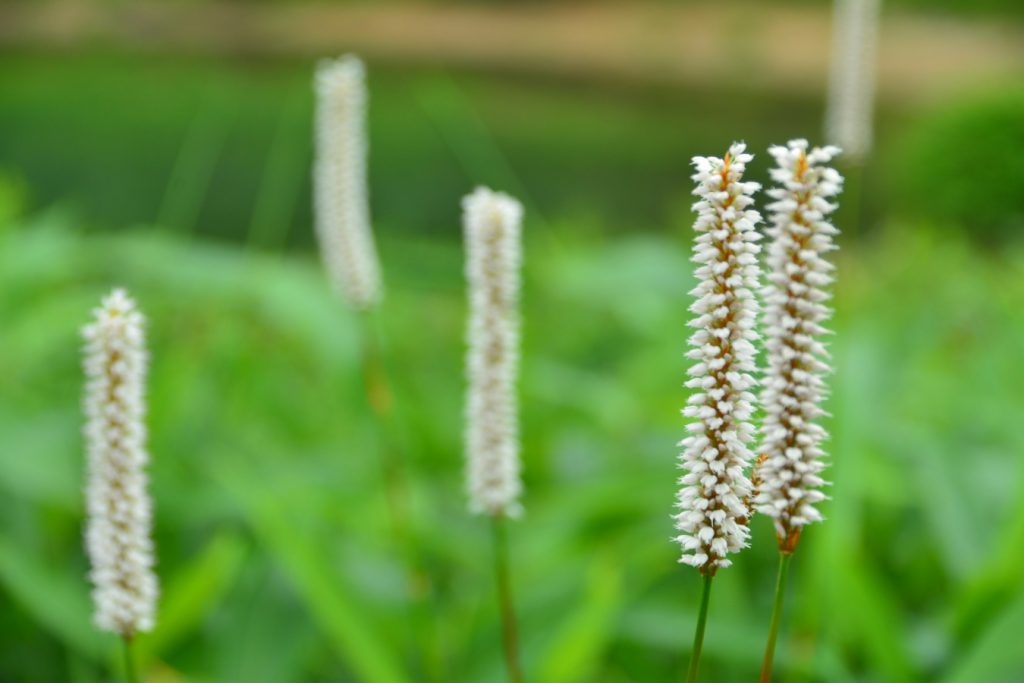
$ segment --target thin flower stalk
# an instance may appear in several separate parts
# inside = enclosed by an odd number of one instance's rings
[[[91,566],[90,578],[93,585],[94,621],[100,629],[115,633],[125,641],[127,665],[131,663],[130,645],[136,634],[153,629],[158,589],[152,538],[152,504],[148,490],[144,392],[147,364],[143,330],[144,320],[133,301],[122,289],[115,289],[94,312],[93,321],[83,328],[85,389],[83,402],[87,469],[86,503],[87,509],[86,547]],[[129,678],[135,674],[129,665],[125,668]]]
[[[505,518],[517,516],[521,511],[519,500],[521,491],[516,389],[519,337],[518,303],[520,283],[522,205],[512,197],[480,187],[463,200],[469,308],[467,368],[466,447],[467,490],[472,512],[490,515],[493,536],[495,581],[502,620],[503,647],[509,681],[520,683],[523,679],[519,658],[518,635],[511,585]]]
[[[696,235],[693,258],[698,285],[693,289],[691,349],[686,356],[693,361],[686,386],[693,391],[682,414],[690,420],[687,437],[682,440],[680,489],[676,503],[675,526],[682,551],[680,562],[697,568],[703,576],[703,587],[687,681],[697,680],[712,581],[718,569],[731,565],[730,556],[748,545],[748,500],[753,487],[746,473],[753,456],[750,446],[756,432],[751,420],[754,408],[756,319],[758,311],[756,293],[759,287],[757,212],[752,207],[759,184],[743,180],[746,165],[753,158],[741,143],[735,143],[723,158],[695,156]]]

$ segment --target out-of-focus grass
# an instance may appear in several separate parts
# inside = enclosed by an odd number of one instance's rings
[[[248,239],[261,246],[309,245],[312,94],[312,63],[192,60],[84,55],[73,60],[39,55],[9,55],[0,64],[0,165],[25,178],[37,208],[58,201],[77,206],[86,223],[105,229],[153,223],[236,242]],[[403,233],[447,233],[458,220],[458,203],[450,200],[480,182],[506,186],[510,168],[534,207],[549,215],[601,216],[601,227],[620,231],[665,224],[667,217],[688,207],[688,159],[695,154],[722,153],[737,136],[758,150],[798,135],[818,135],[822,103],[742,88],[695,92],[620,84],[518,78],[508,74],[440,72],[429,68],[372,63],[368,64],[370,159],[370,185],[375,216]],[[490,151],[477,146],[483,130],[492,145]]]
[[[82,547],[79,328],[100,296],[114,284],[127,285],[149,317],[152,475],[162,596],[159,630],[139,642],[147,660],[170,681],[410,681],[415,659],[403,600],[403,574],[389,543],[372,427],[361,398],[353,319],[332,296],[310,256],[271,257],[184,239],[153,229],[113,235],[81,231],[70,215],[51,210],[0,229],[0,491],[0,669],[16,680],[100,681],[115,644],[91,630]],[[807,532],[796,559],[778,669],[790,681],[1017,681],[1024,667],[1017,639],[1024,622],[1024,487],[1020,340],[1024,335],[1024,252],[981,253],[955,239],[893,224],[871,242],[840,252],[834,361],[829,520]],[[586,226],[551,219],[542,228],[528,221],[522,394],[527,515],[511,528],[526,666],[535,681],[636,681],[673,680],[685,661],[700,581],[692,570],[677,564],[669,517],[675,488],[675,443],[682,435],[690,237],[635,234],[595,242]],[[404,443],[414,475],[414,519],[434,584],[436,617],[448,681],[502,681],[485,523],[466,514],[461,473],[463,295],[459,244],[400,235],[382,226],[389,291],[383,315]],[[753,546],[718,578],[706,650],[705,680],[750,680],[756,675],[769,611],[776,552],[769,524],[756,520]]]

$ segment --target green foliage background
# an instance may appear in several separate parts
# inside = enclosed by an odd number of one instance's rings
[[[457,199],[476,182],[494,183],[527,199],[522,400],[527,515],[511,527],[514,574],[530,681],[621,683],[676,680],[687,657],[699,587],[698,574],[676,563],[670,519],[682,406],[690,263],[688,156],[721,151],[733,136],[744,136],[759,156],[753,175],[766,177],[766,144],[817,131],[821,104],[743,92],[685,93],[525,81],[508,76],[372,69],[372,197],[389,290],[380,321],[398,404],[398,439],[412,471],[414,521],[432,584],[428,614],[409,614],[398,550],[390,544],[377,454],[381,442],[364,407],[354,318],[329,291],[310,247],[308,206],[309,66],[92,59],[69,62],[40,56],[4,58],[0,79],[0,285],[0,680],[90,683],[112,679],[117,644],[91,627],[82,543],[79,327],[112,284],[128,286],[151,321],[150,431],[162,597],[158,629],[138,642],[151,681],[427,681],[418,652],[427,647],[442,681],[502,681],[486,524],[466,514],[461,475],[463,293]],[[849,230],[840,253],[835,322],[829,520],[807,532],[796,557],[778,670],[785,681],[1018,681],[1024,677],[1019,635],[1024,626],[1024,493],[1021,340],[1024,336],[1024,248],[1013,236],[996,251],[975,240],[970,225],[938,232],[914,205],[899,212],[868,167],[866,230]],[[753,546],[716,579],[703,679],[749,681],[756,676],[768,620],[776,554],[771,527],[757,518]],[[881,159],[910,125],[883,110]]]
[[[953,230],[973,227],[978,237],[992,243],[1019,237],[1024,231],[1024,158],[1019,154],[1024,145],[1024,89],[1009,88],[1000,92],[946,106],[920,123],[901,143],[893,155],[893,168],[899,204],[906,210],[922,212],[932,222]]]

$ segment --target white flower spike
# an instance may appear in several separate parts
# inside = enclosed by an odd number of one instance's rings
[[[316,120],[316,155],[314,167],[314,203],[316,231],[325,267],[336,288],[356,310],[368,310],[383,298],[379,261],[370,222],[367,192],[366,87],[363,63],[356,57],[349,54],[339,59],[322,61],[317,67],[315,82],[317,97]]]
[[[803,526],[823,519],[815,505],[826,497],[819,489],[826,484],[819,475],[823,468],[821,444],[828,434],[817,421],[825,413],[820,405],[826,393],[825,381],[827,351],[820,339],[826,332],[822,324],[829,316],[827,287],[832,281],[833,266],[823,256],[836,248],[832,239],[838,232],[827,217],[838,207],[829,200],[841,192],[843,180],[839,173],[828,165],[839,152],[838,147],[809,148],[806,140],[795,140],[769,149],[777,164],[770,174],[776,186],[769,190],[771,225],[767,232],[771,240],[767,250],[768,283],[764,290],[767,364],[761,399],[765,410],[761,459],[757,471],[760,486],[754,503],[758,511],[773,518],[781,551],[793,552]]]
[[[858,160],[870,153],[872,145],[876,58],[875,53],[879,18],[880,0],[835,0],[833,26],[833,47],[826,116],[826,138],[842,148],[847,159]]]
[[[747,501],[752,485],[745,472],[753,456],[748,444],[754,439],[755,429],[752,423],[756,333],[759,235],[755,228],[761,217],[751,206],[759,184],[742,180],[746,164],[753,158],[741,143],[733,144],[724,158],[694,157],[696,205],[694,260],[698,283],[691,293],[696,299],[690,310],[696,315],[690,324],[695,329],[687,357],[694,361],[686,386],[694,391],[682,413],[691,420],[679,463],[684,472],[674,520],[683,552],[680,561],[695,567],[708,576],[731,564],[727,556],[746,547],[749,534]]]
[[[522,205],[510,196],[479,187],[463,200],[469,306],[467,373],[468,379],[466,447],[468,491],[471,510],[492,515],[516,515],[521,510],[518,501],[521,491],[516,392],[519,337],[518,301],[520,282]]]
[[[143,317],[123,290],[115,289],[95,311],[93,322],[83,328],[85,385],[84,410],[86,421],[84,431],[87,453],[87,515],[86,545],[90,561],[96,626],[130,639],[138,632],[151,630],[154,625],[158,587],[154,569],[154,550],[151,538],[152,506],[148,492],[145,468],[147,463],[144,392],[147,358],[144,346]]]

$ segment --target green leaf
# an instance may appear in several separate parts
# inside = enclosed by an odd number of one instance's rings
[[[457,84],[450,78],[439,75],[417,83],[416,92],[418,103],[437,127],[440,134],[468,176],[477,182],[488,183],[522,197],[526,196],[526,190],[485,124]]]
[[[153,632],[139,639],[137,646],[137,656],[140,662],[146,662],[165,653],[190,634],[210,611],[216,607],[219,598],[224,595],[240,568],[246,553],[246,545],[236,533],[222,533],[209,542],[199,556],[186,565],[168,581],[158,606],[157,626]]]
[[[269,557],[253,552],[247,559],[235,582],[223,615],[218,615],[217,625],[220,632],[232,634],[230,640],[216,649],[215,679],[222,681],[244,681],[248,683],[280,683],[284,681],[304,681],[310,678],[308,669],[311,654],[319,658],[324,649],[318,633],[312,628],[296,628],[296,622],[306,624],[303,605],[295,603],[290,585],[274,580],[279,573]]]
[[[901,616],[896,610],[898,602],[888,593],[864,560],[849,551],[845,558],[834,566],[832,575],[835,605],[843,613],[848,637],[857,639],[871,658],[872,668],[884,676],[885,681],[908,681],[913,679],[913,668],[910,661]]]
[[[108,661],[113,639],[96,630],[90,622],[91,608],[85,576],[77,577],[68,571],[65,565],[53,566],[29,555],[6,537],[0,536],[0,584],[26,611],[52,635],[83,656],[98,662]]]
[[[595,559],[589,570],[583,596],[579,604],[567,617],[554,636],[540,666],[539,681],[557,683],[591,680],[600,663],[600,658],[607,645],[613,630],[613,624],[622,601],[622,578],[621,561],[618,556],[608,555]]]
[[[399,683],[407,680],[399,664],[376,636],[371,626],[358,613],[336,574],[330,568],[319,553],[315,542],[289,525],[286,512],[273,491],[261,486],[236,470],[228,472],[222,464],[217,476],[225,490],[235,498],[255,532],[290,580],[317,624],[330,639],[339,657],[350,665],[360,679],[377,683]]]
[[[1021,634],[1024,630],[1024,594],[1022,594],[999,615],[961,658],[947,677],[942,679],[943,683],[976,683],[980,681],[1012,681],[1020,680],[1024,669],[1024,650],[1020,646]]]

